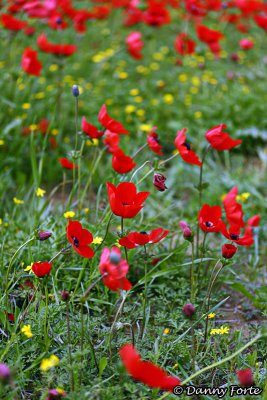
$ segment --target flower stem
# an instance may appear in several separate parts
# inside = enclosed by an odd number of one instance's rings
[[[192,240],[191,246],[192,250],[191,251],[191,260],[192,260],[190,268],[190,273],[191,291],[191,295],[190,300],[192,304],[194,303],[195,299],[195,284],[194,267],[194,244]]]
[[[141,337],[143,338],[145,331],[144,333],[145,327],[145,318],[146,314],[147,300],[147,254],[146,245],[144,245],[145,259],[145,286],[144,295],[143,312],[143,323],[141,333]]]
[[[122,299],[119,307],[115,316],[111,327],[109,336],[108,341],[110,355],[112,354],[111,341],[113,334],[114,328],[118,318],[123,308],[123,306],[125,302],[127,295],[130,292],[124,293],[122,291]]]
[[[72,392],[74,392],[74,375],[72,365],[72,359],[71,340],[71,328],[70,324],[69,307],[69,303],[67,300],[66,305],[66,316],[67,326],[68,344],[69,363],[70,365],[70,384]]]
[[[121,234],[122,238],[124,234],[124,220],[122,216],[121,218]],[[127,248],[124,246],[125,257],[128,264],[128,255]]]
[[[48,327],[48,292],[47,281],[46,279],[45,286],[45,310],[44,327],[44,337],[46,352],[48,351],[49,345]]]

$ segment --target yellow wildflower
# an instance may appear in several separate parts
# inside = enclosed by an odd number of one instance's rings
[[[208,319],[213,319],[214,318],[216,314],[215,313],[211,313],[209,314],[208,315]]]
[[[37,188],[35,192],[37,197],[44,197],[44,194],[47,192],[45,190],[41,188]]]
[[[27,338],[31,338],[33,335],[31,331],[31,326],[29,325],[23,325],[21,329],[21,333],[23,333]]]
[[[165,94],[163,97],[163,101],[167,104],[172,104],[174,100],[174,98],[172,94]]]
[[[29,103],[23,103],[22,105],[22,109],[26,110],[31,108],[31,104]]]
[[[14,203],[18,205],[23,204],[24,204],[24,200],[21,200],[15,197],[14,196],[13,201]]]
[[[27,266],[24,270],[25,272],[29,272],[30,274],[33,273],[32,268],[33,263],[31,263],[31,264]]]
[[[226,327],[222,326],[219,328],[215,328],[210,331],[211,336],[212,335],[217,335],[215,334],[221,335],[230,333],[229,332],[230,328],[226,326],[224,326]]]
[[[103,242],[103,238],[101,237],[95,237],[92,243],[95,244],[101,244]]]
[[[1,218],[0,219],[0,224],[1,226],[3,222]]]
[[[0,146],[4,145],[5,143],[6,142],[2,139],[0,139]]]
[[[84,213],[87,214],[91,211],[90,210],[89,208],[84,208]]]
[[[170,329],[169,328],[165,328],[163,333],[164,335],[168,335],[170,331]]]
[[[51,64],[49,68],[50,71],[53,72],[57,71],[59,68],[57,64]]]
[[[67,211],[63,214],[65,218],[73,218],[75,216],[75,212],[73,211]]]
[[[134,88],[135,89],[131,89],[129,93],[130,93],[131,96],[137,96],[139,94],[139,90]]]
[[[58,365],[60,361],[58,357],[55,355],[51,355],[50,357],[42,360],[40,365],[40,369],[44,372],[46,372],[53,367]]]

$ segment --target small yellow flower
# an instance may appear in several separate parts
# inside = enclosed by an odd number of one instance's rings
[[[177,369],[179,365],[177,362],[176,365],[175,363],[173,367],[171,368],[176,369]]]
[[[23,103],[22,105],[22,109],[26,110],[31,108],[31,104],[29,103]]]
[[[27,266],[24,270],[25,272],[29,272],[30,274],[33,273],[32,268],[33,263],[31,263],[31,264]]]
[[[184,74],[180,74],[178,78],[180,82],[185,82],[189,79],[188,78],[187,74],[183,73]]]
[[[38,125],[36,124],[31,124],[30,126],[29,124],[29,129],[32,131],[36,131],[38,129]]]
[[[103,238],[101,237],[95,237],[92,243],[95,244],[101,244],[103,242]]]
[[[226,326],[224,326],[226,327],[222,326],[219,328],[215,328],[210,331],[211,336],[212,335],[216,335],[217,334],[219,335],[228,334],[230,330],[230,328]]]
[[[137,103],[142,103],[143,101],[143,97],[141,96],[136,96],[135,98],[134,96],[134,101]]]
[[[58,394],[65,395],[66,394],[64,390],[62,388],[58,388],[58,386],[56,389],[58,393]]]
[[[15,197],[14,196],[13,201],[14,203],[18,205],[24,204],[24,200],[21,200]]]
[[[54,136],[58,135],[59,132],[58,129],[54,128],[51,130],[51,134]]]
[[[115,246],[119,247],[118,248],[122,247],[119,242],[119,239],[118,239],[115,244]]]
[[[31,331],[31,326],[29,325],[25,325],[23,327],[22,325],[21,332],[22,333],[28,338],[31,338],[33,335]]]
[[[34,95],[35,99],[41,99],[45,98],[45,93],[43,92],[39,92]]]
[[[154,60],[158,61],[162,61],[164,59],[164,55],[161,53],[158,52],[154,53],[152,57],[153,57]]]
[[[143,109],[139,109],[136,111],[136,115],[140,117],[143,117],[145,114],[145,110]]]
[[[135,88],[133,89],[131,89],[129,93],[130,93],[131,96],[135,96],[139,95],[139,90]]]
[[[63,214],[65,218],[73,218],[75,216],[75,212],[73,211],[67,211]]]
[[[2,139],[0,139],[0,146],[4,145],[5,143],[6,142]]]
[[[168,335],[170,333],[170,329],[169,328],[165,328],[163,333],[164,335]]]
[[[53,367],[58,365],[60,361],[58,357],[55,355],[51,355],[50,357],[42,360],[40,365],[40,369],[44,372],[46,372]]]
[[[84,208],[84,213],[87,214],[91,211],[90,210],[89,208]]]
[[[165,94],[163,97],[163,99],[164,103],[168,104],[172,104],[174,100],[174,98],[172,94]]]
[[[59,68],[57,64],[51,64],[49,68],[50,71],[53,72],[57,71]]]
[[[194,114],[195,119],[201,119],[202,117],[202,112],[198,111],[197,110]]]
[[[37,188],[35,192],[37,197],[44,197],[44,196],[46,192],[45,190],[41,188]]]
[[[128,73],[124,71],[122,71],[118,73],[119,80],[120,79],[122,79],[123,80],[128,78]]]
[[[3,222],[1,218],[0,219],[0,224],[1,226]]]
[[[152,129],[152,125],[150,124],[141,124],[140,126],[140,130],[144,132],[148,132]]]
[[[86,145],[90,147],[91,146],[98,146],[99,142],[100,141],[96,138],[93,138],[89,140],[86,140]]]
[[[131,114],[132,113],[136,110],[136,106],[132,105],[126,105],[125,109],[125,113],[127,114]]]
[[[215,313],[212,313],[208,314],[208,319],[212,319],[217,315]]]

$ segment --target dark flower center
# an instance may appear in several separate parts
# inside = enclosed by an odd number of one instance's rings
[[[146,235],[148,233],[144,231],[141,231],[140,234],[142,234]]]
[[[213,223],[209,221],[206,221],[205,224],[207,227],[212,227],[213,225]]]
[[[153,140],[157,143],[159,144],[160,143],[160,139],[157,137],[153,137]]]
[[[191,147],[189,143],[185,142],[184,141],[183,146],[184,146],[188,149],[186,150],[191,150]]]
[[[233,240],[239,240],[239,235],[235,234],[230,234],[230,238]]]
[[[78,238],[77,238],[74,236],[72,236],[72,238],[74,246],[78,248],[79,246],[79,242]]]

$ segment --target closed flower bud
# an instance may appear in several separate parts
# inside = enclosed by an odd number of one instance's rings
[[[153,180],[153,184],[159,192],[160,191],[165,191],[167,188],[165,184],[166,178],[166,177],[161,174],[155,173],[154,176]]]
[[[188,317],[189,317],[193,316],[195,312],[195,308],[194,305],[190,304],[192,303],[188,303],[183,306],[183,310],[182,310],[184,314]]]
[[[50,236],[51,238],[52,233],[48,231],[41,231],[43,232],[38,232],[38,239],[42,241],[43,241],[49,238]]]
[[[80,93],[79,90],[78,86],[77,85],[73,85],[72,88],[72,93],[74,97],[78,97]]]
[[[121,259],[120,255],[115,252],[111,251],[109,258],[110,262],[115,265],[119,264],[121,260]]]
[[[11,372],[9,368],[6,364],[2,363],[0,363],[0,382],[4,383],[8,383],[8,380],[9,382],[11,376]]]
[[[229,259],[233,257],[237,251],[238,250],[237,247],[231,244],[224,244],[222,247],[222,255],[225,259]]]
[[[253,385],[254,384],[254,380],[252,370],[249,368],[246,369],[238,371],[237,372],[236,374],[240,384],[242,386],[248,387]]]
[[[62,301],[66,301],[65,302],[69,300],[70,295],[68,291],[63,290],[61,293],[61,297]]]
[[[187,223],[184,221],[180,221],[179,225],[183,231],[183,237],[187,240],[191,241],[193,239],[193,235],[191,230]]]

